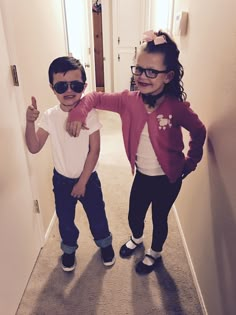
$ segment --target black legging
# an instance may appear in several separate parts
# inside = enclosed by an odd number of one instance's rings
[[[132,186],[130,196],[129,213],[128,218],[131,231],[134,238],[140,238],[143,234],[145,216],[150,205],[152,202],[152,210],[153,232],[151,248],[155,251],[161,251],[168,234],[168,224],[167,219],[170,210],[179,193],[182,183],[182,178],[180,178],[174,183],[170,183],[167,176],[148,176],[137,171]]]

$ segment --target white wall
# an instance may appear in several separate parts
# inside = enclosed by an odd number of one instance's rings
[[[47,71],[50,63],[56,57],[67,54],[67,50],[64,29],[63,5],[61,0],[42,1],[36,0],[26,1],[28,0],[15,1],[1,0],[1,6],[10,55],[10,62],[17,65],[20,86],[18,91],[19,95],[18,105],[22,128],[22,133],[24,133],[25,123],[25,111],[30,102],[31,95],[33,95],[37,98],[39,110],[42,112],[49,107],[58,103],[49,87]],[[44,234],[48,227],[54,211],[54,204],[51,179],[52,173],[52,162],[49,142],[44,149],[36,156],[29,155],[29,165],[32,182],[34,189],[34,197],[39,200],[39,203],[42,214]],[[23,97],[24,103],[21,103]]]
[[[105,92],[110,92],[114,91],[114,86],[112,78],[113,78],[113,59],[112,55],[113,51],[112,40],[112,5],[111,1],[101,0],[102,8],[102,21],[103,39],[103,43],[104,65],[104,73],[105,75],[104,80]]]
[[[205,146],[204,157],[197,170],[184,181],[183,188],[176,204],[188,247],[208,313],[212,315],[235,315],[236,272],[235,274],[236,258],[235,242],[236,236],[236,227],[235,165],[236,155],[236,110],[235,106],[236,94],[236,21],[235,17],[236,7],[236,0],[230,0],[226,2],[222,0],[213,1],[177,0],[175,4],[175,11],[184,10],[189,11],[189,22],[188,33],[186,37],[177,38],[181,52],[181,60],[185,69],[185,88],[193,108],[205,123],[208,130],[208,138]]]

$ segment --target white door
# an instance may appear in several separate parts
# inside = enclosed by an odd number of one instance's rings
[[[19,117],[18,108],[15,97],[15,89],[20,87],[13,87],[10,69],[9,59],[1,12],[0,10],[0,81],[1,108],[0,123],[0,145],[1,149],[0,160],[0,238],[1,242],[0,251],[0,266],[0,314],[9,315],[15,314],[17,308],[28,280],[32,271],[41,247],[41,241],[38,216],[34,211],[33,201],[25,150],[24,139]]]
[[[137,50],[141,43],[142,37],[144,30],[145,15],[146,9],[146,5],[144,0],[116,0],[113,2],[113,35],[114,79],[114,87],[115,93],[130,88],[130,84],[131,74],[130,66],[134,64],[135,55]]]
[[[65,6],[66,21],[67,31],[68,40],[69,52],[72,56],[80,60],[85,67],[87,78],[88,86],[86,90],[87,93],[96,90],[95,78],[95,74],[94,51],[93,34],[92,9],[92,0],[64,0]]]

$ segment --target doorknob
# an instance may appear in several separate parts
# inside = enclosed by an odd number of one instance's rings
[[[85,63],[85,67],[88,68],[90,67],[90,64]]]

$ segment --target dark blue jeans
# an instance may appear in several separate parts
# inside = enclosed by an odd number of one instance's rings
[[[150,204],[152,205],[152,213],[153,231],[151,248],[155,251],[161,252],[168,233],[168,215],[171,208],[179,193],[182,183],[182,178],[180,178],[174,183],[170,183],[167,176],[148,176],[137,171],[132,185],[130,197],[129,214],[128,218],[130,228],[134,237],[138,238],[142,237],[145,223],[145,217]]]
[[[97,247],[106,247],[112,243],[112,237],[109,229],[105,211],[105,204],[104,204],[100,181],[96,172],[93,172],[90,177],[86,186],[85,197],[76,198],[71,196],[72,189],[79,179],[80,178],[74,179],[68,178],[59,174],[54,168],[53,181],[53,188],[55,199],[56,212],[59,220],[59,231],[62,239],[61,248],[64,252],[69,254],[74,252],[78,247],[77,242],[79,235],[79,230],[74,222],[76,205],[78,200],[81,202],[88,218],[90,229]]]

